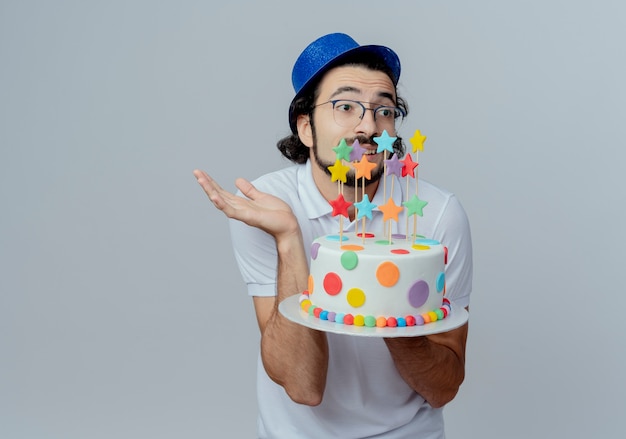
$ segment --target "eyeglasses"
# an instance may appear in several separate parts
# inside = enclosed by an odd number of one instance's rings
[[[372,108],[367,108],[364,104],[376,105],[372,103],[341,99],[342,100],[332,100],[315,105],[314,108],[326,104],[331,103],[333,107],[333,116],[336,123],[341,126],[353,128],[357,126],[363,118],[366,110],[372,111],[374,120],[380,126],[386,128],[397,128],[397,124],[401,123],[406,113],[403,109],[395,106],[387,106],[383,105]]]

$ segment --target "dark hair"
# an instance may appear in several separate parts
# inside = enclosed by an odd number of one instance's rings
[[[319,84],[323,75],[319,77],[308,86],[291,102],[289,114],[296,118],[301,115],[308,115],[311,119],[311,124],[313,128],[312,112],[314,108],[314,104],[319,94]],[[343,65],[363,66],[372,70],[381,71],[387,74],[395,85],[397,80],[389,68],[381,57],[370,54],[364,57],[362,52],[356,55],[349,55],[328,66],[325,71]],[[297,132],[293,132],[277,142],[277,147],[285,158],[295,163],[300,164],[306,163],[309,157],[309,148],[301,142]],[[405,147],[401,137],[398,137],[393,146],[394,151],[398,157],[404,156]],[[408,114],[408,103],[402,98],[397,96],[396,101],[396,105],[405,111],[405,115]]]

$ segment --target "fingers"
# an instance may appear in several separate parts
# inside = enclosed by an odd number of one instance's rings
[[[284,201],[274,196],[266,194],[256,189],[254,185],[246,179],[239,178],[234,182],[243,196],[232,193],[222,188],[206,173],[200,170],[194,170],[193,174],[215,207],[228,217],[241,221],[250,226],[257,227],[271,234],[282,233],[285,228],[292,229],[292,220],[295,222],[291,209]]]
[[[199,170],[194,170],[193,173],[196,178],[198,182],[205,192],[209,198],[218,209],[223,210],[225,205],[223,195],[228,193],[222,189],[217,182],[210,177],[206,172]]]
[[[232,193],[224,189],[204,171],[194,169],[193,173],[199,183],[215,207],[221,211],[230,218],[243,219],[248,213],[246,208],[247,204],[247,200]],[[236,184],[242,188],[243,193],[257,194],[258,192],[251,183],[244,179],[238,179]]]

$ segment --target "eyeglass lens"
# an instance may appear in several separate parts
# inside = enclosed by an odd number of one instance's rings
[[[364,104],[358,101],[344,100],[333,101],[333,114],[335,120],[339,125],[349,127],[358,125],[364,116],[366,111],[372,111],[374,119],[379,126],[390,128],[395,127],[402,119],[402,113],[398,108],[391,106],[378,106],[374,108],[366,108]]]

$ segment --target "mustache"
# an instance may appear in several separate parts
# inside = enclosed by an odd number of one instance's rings
[[[346,142],[351,145],[356,141],[361,145],[368,144],[372,145],[376,145],[377,144],[374,139],[375,136],[368,137],[363,135],[357,135],[357,136],[350,138],[346,139]]]

